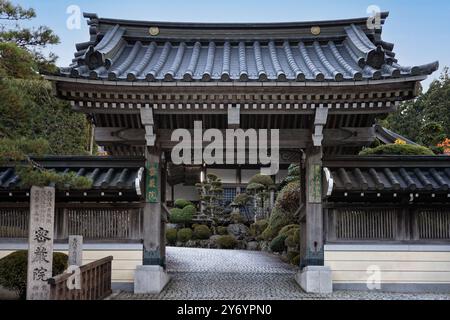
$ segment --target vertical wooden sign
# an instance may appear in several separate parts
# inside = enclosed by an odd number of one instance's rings
[[[149,203],[158,203],[159,201],[158,177],[159,169],[159,164],[157,163],[151,163],[147,162],[146,167],[147,171],[146,192],[146,201]]]
[[[318,164],[314,164],[309,167],[308,182],[308,202],[311,203],[321,203],[322,201],[322,177],[321,173],[322,167]]]
[[[50,297],[50,287],[47,281],[52,277],[53,248],[54,232],[55,189],[51,187],[40,188],[39,187],[32,187],[30,197],[30,207],[28,259],[27,280],[27,300],[48,300]]]
[[[83,238],[84,237],[80,236],[71,235],[69,238],[68,265],[71,266],[82,266],[82,256]]]

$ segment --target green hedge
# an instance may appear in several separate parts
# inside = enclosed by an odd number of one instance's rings
[[[177,240],[184,243],[192,239],[193,233],[191,229],[189,228],[182,228],[184,229],[180,229],[177,234]]]
[[[234,249],[237,245],[237,240],[232,236],[228,235],[224,235],[220,237],[215,241],[220,249]]]
[[[17,292],[22,300],[26,298],[27,273],[28,255],[28,251],[22,250],[11,253],[0,260],[0,285],[9,290]],[[53,257],[53,276],[61,274],[68,268],[68,257],[66,254],[54,252]]]
[[[174,208],[170,210],[170,216],[169,218],[171,223],[188,223],[192,220],[193,216],[193,211],[195,214],[195,207],[193,207],[193,210],[188,206],[183,209],[175,208]]]
[[[171,245],[175,245],[177,240],[177,230],[175,229],[169,229],[167,230],[166,231],[166,239],[168,244]]]
[[[406,145],[396,144],[389,144],[385,145],[381,145],[377,147],[373,148],[367,148],[363,150],[359,153],[360,156],[381,155],[416,155],[433,156],[434,154],[430,149],[422,146],[410,145],[404,144]]]
[[[218,226],[216,229],[217,234],[220,235],[226,235],[228,234],[228,230],[227,227],[222,226]]]
[[[195,239],[200,240],[204,240],[209,239],[211,235],[211,231],[208,226],[204,225],[198,225],[194,227],[193,235]]]
[[[269,246],[270,250],[273,252],[280,253],[284,252],[286,248],[285,245],[285,241],[287,237],[286,235],[279,235],[272,240]]]
[[[268,227],[268,222],[266,219],[262,219],[257,221],[250,226],[250,234],[256,237],[260,236],[264,230]]]
[[[175,206],[176,207],[180,209],[184,209],[186,207],[191,205],[193,206],[192,202],[189,201],[184,199],[179,199],[177,200],[176,200],[174,204]]]

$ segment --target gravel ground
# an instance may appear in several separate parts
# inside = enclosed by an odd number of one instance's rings
[[[286,300],[425,300],[450,300],[450,294],[408,294],[373,292],[337,291],[330,295],[308,294],[302,291],[294,279],[297,268],[284,263],[276,256],[263,252],[231,250],[217,250],[186,248],[178,248],[168,247],[167,252],[167,260],[168,270],[172,278],[171,282],[167,286],[159,295],[137,295],[126,292],[115,292],[109,299],[125,300],[129,299],[138,300]]]

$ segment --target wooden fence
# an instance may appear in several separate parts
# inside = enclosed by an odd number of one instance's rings
[[[80,267],[80,277],[81,289],[78,290],[74,289],[70,290],[68,287],[68,280],[71,276],[71,274],[67,273],[57,276],[49,280],[50,288],[50,300],[101,300],[112,294],[111,285],[111,270],[113,257],[109,256]]]
[[[439,242],[450,240],[450,210],[446,208],[429,208],[383,207],[375,208],[354,206],[356,207],[328,208],[326,212],[326,239],[331,242],[380,241],[432,241]]]

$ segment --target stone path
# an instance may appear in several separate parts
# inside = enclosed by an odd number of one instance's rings
[[[375,292],[353,292],[339,291],[329,295],[313,295],[304,293],[293,278],[298,269],[282,262],[277,256],[262,252],[231,250],[218,250],[168,247],[167,252],[167,264],[172,280],[160,295],[136,295],[125,292],[116,292],[109,298],[122,300],[131,299],[142,300],[195,300],[199,299],[206,300],[314,300],[321,299],[344,300],[366,300],[375,299],[404,300],[427,299],[450,300],[450,294],[395,294]]]

